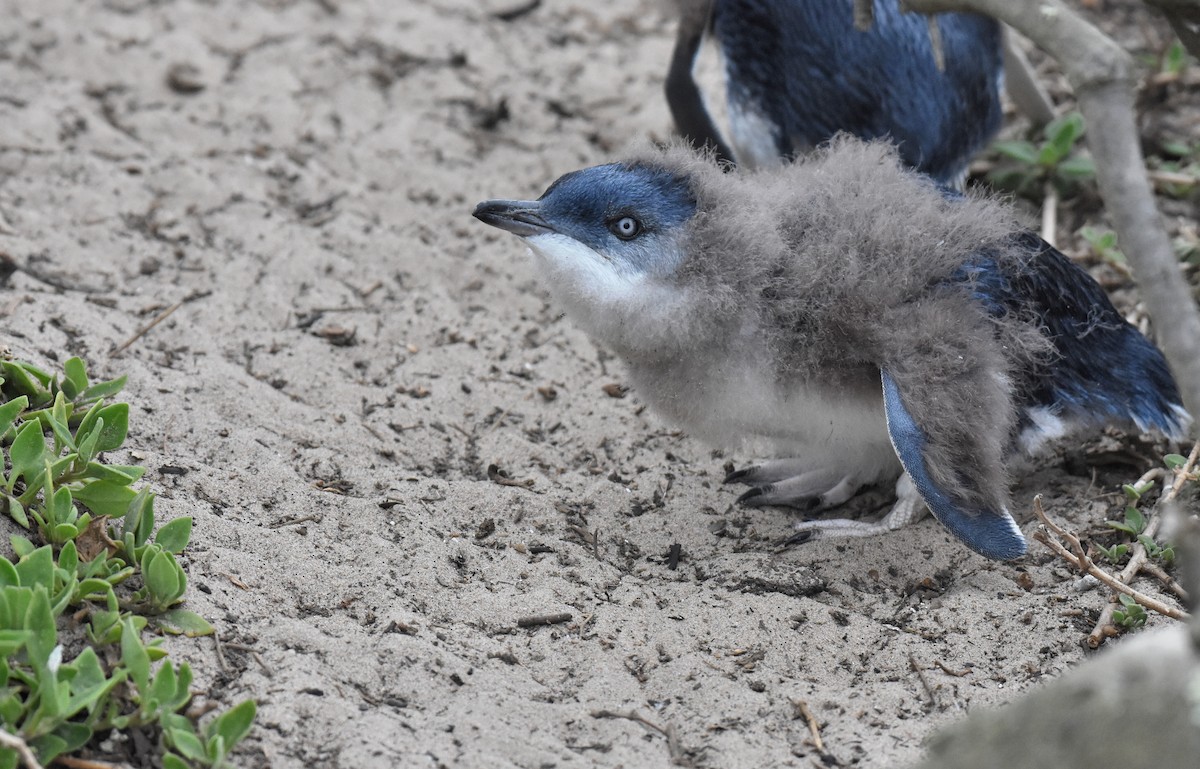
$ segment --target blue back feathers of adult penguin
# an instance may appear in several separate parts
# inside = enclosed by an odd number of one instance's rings
[[[755,173],[725,173],[709,156],[680,146],[642,151],[625,161],[566,174],[535,201],[494,200],[478,204],[475,217],[524,238],[551,293],[578,325],[621,357],[640,396],[662,416],[715,445],[767,447],[778,459],[730,474],[726,481],[750,484],[742,503],[822,509],[842,504],[865,485],[897,478],[897,503],[881,521],[829,520],[800,522],[795,541],[878,534],[920,518],[927,507],[953,534],[987,558],[1012,559],[1025,553],[1025,540],[1009,513],[1009,460],[1067,435],[1113,425],[1181,439],[1190,421],[1162,354],[1121,317],[1092,278],[1019,224],[1010,208],[991,199],[948,196],[929,179],[905,169],[889,145],[842,139],[793,164]]]
[[[850,0],[680,0],[681,23],[666,81],[666,96],[679,131],[697,146],[712,146],[721,158],[754,167],[771,166],[811,150],[842,131],[866,140],[887,138],[897,145],[902,161],[947,185],[961,186],[970,160],[998,132],[1002,117],[1000,94],[1003,74],[1001,26],[990,17],[951,12],[934,16],[942,57],[940,68],[926,16],[901,11],[898,0],[876,0],[874,21],[865,31],[855,28]],[[692,70],[704,39],[713,40],[723,58],[725,100],[729,121],[729,135],[722,135],[708,111]]]

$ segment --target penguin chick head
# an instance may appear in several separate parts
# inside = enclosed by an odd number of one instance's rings
[[[536,259],[541,276],[550,290],[585,329],[621,349],[669,328],[674,324],[653,322],[681,298],[670,280],[685,257],[684,240],[688,224],[698,210],[687,177],[648,163],[605,164],[569,173],[556,180],[537,200],[491,200],[480,203],[472,213],[477,219],[523,238]],[[639,329],[640,340],[630,338],[632,329]]]

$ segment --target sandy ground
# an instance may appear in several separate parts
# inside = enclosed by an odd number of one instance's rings
[[[517,241],[470,219],[470,207],[482,198],[533,196],[560,173],[611,158],[628,140],[670,132],[661,86],[674,28],[647,0],[554,2],[508,22],[496,16],[513,2],[466,0],[332,2],[3,0],[0,4],[0,251],[16,269],[0,290],[0,343],[45,366],[78,353],[101,375],[129,374],[132,432],[125,458],[146,463],[162,517],[195,516],[188,607],[214,620],[223,642],[171,640],[173,655],[197,665],[202,697],[227,704],[252,696],[261,704],[258,725],[239,753],[243,767],[640,767],[896,766],[916,759],[930,731],[970,710],[1000,703],[1073,664],[1104,596],[1073,594],[1069,575],[1040,548],[1016,564],[994,564],[970,553],[931,520],[886,538],[775,551],[790,522],[785,511],[732,508],[737,491],[720,485],[729,460],[657,421],[632,394],[610,397],[623,372],[550,304]],[[1084,531],[1121,509],[1115,486],[1136,471],[1071,474],[1053,461],[1017,489],[1018,512],[1041,490],[1055,515]],[[118,356],[111,350],[176,301],[180,309]],[[568,612],[569,622],[518,628],[519,618]],[[813,747],[800,703],[819,721],[826,757]]]

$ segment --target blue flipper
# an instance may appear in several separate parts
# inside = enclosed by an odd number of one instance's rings
[[[934,482],[927,465],[924,450],[928,440],[927,435],[915,421],[905,406],[895,379],[886,371],[882,371],[882,382],[886,418],[891,442],[903,466],[932,513],[949,531],[981,555],[998,560],[1012,560],[1026,553],[1026,540],[1005,508],[1000,503],[997,509],[967,509]]]

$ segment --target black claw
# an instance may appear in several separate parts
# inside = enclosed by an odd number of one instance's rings
[[[756,469],[752,467],[729,472],[725,477],[723,483],[728,484],[733,483],[742,482]]]
[[[791,546],[803,544],[811,540],[814,536],[814,533],[811,529],[797,532],[785,541],[784,546]]]
[[[762,496],[765,492],[764,488],[760,487],[754,487],[745,492],[735,500],[735,504],[748,504],[751,506],[758,506],[760,505],[750,501],[756,498]]]

